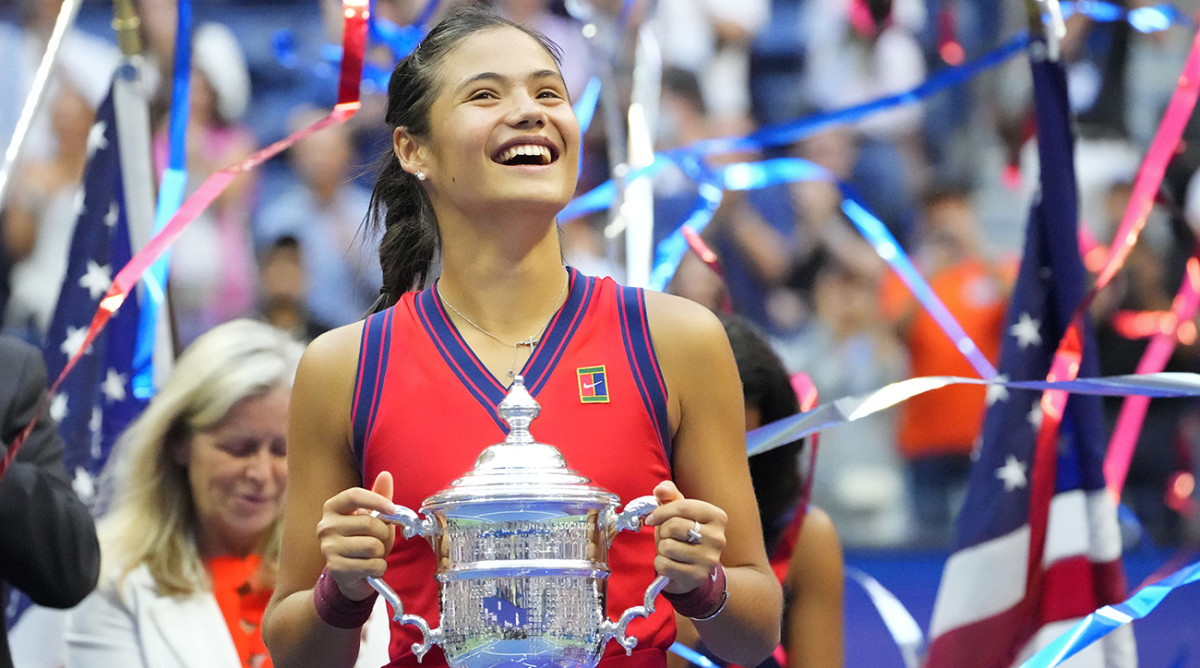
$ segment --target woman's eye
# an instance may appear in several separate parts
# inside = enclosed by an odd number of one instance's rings
[[[485,100],[494,99],[497,97],[490,91],[480,91],[473,94],[470,99],[473,100]]]
[[[557,99],[561,99],[563,96],[556,90],[549,89],[541,91],[538,95],[539,98]]]
[[[248,439],[246,440],[239,440],[222,442],[219,446],[221,450],[234,457],[245,457],[253,455],[258,449],[259,445],[255,440]]]

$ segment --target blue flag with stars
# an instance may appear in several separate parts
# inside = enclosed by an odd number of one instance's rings
[[[88,138],[88,162],[85,170],[82,196],[69,253],[68,266],[43,350],[50,377],[55,379],[82,342],[100,302],[112,283],[112,278],[131,258],[131,247],[125,212],[112,89],[99,108]],[[130,382],[139,310],[133,293],[81,358],[51,400],[50,413],[57,421],[65,446],[64,465],[74,477],[76,490],[85,502],[91,502],[94,491],[92,483],[106,461],[114,442],[145,405],[131,393]]]
[[[112,88],[99,108],[87,140],[88,159],[68,259],[68,264],[54,314],[44,342],[43,354],[51,380],[56,379],[85,337],[92,320],[115,275],[132,256],[126,219]],[[57,421],[64,444],[64,464],[82,501],[89,504],[95,502],[95,479],[103,467],[116,439],[146,405],[131,393],[130,381],[139,310],[132,294],[125,305],[110,320],[104,331],[96,338],[51,399],[49,413]],[[14,589],[5,615],[7,627],[12,628],[32,604],[29,598]]]
[[[1042,418],[1042,393],[990,386],[983,430],[957,524],[954,549],[944,568],[933,615],[926,668],[969,666],[999,668],[1015,665],[1100,606],[1121,600],[1125,594],[1116,506],[1106,493],[1102,468],[1106,436],[1099,396],[1073,395],[1067,401],[1057,436],[1057,455],[1033,465]],[[1040,171],[1040,191],[1030,211],[1022,261],[1009,309],[999,367],[1002,381],[1046,380],[1058,346],[1088,290],[1088,278],[1079,254],[1077,193],[1066,79],[1061,63],[1048,61],[1044,42],[1030,46]],[[1131,635],[1114,635],[1080,653],[1071,666],[1135,666]],[[1078,377],[1097,377],[1099,367],[1089,321],[1084,322]]]

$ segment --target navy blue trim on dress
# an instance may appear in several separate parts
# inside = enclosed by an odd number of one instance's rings
[[[526,386],[535,398],[556,369],[572,338],[586,315],[586,305],[590,303],[597,279],[581,274],[573,268],[568,268],[570,287],[566,300],[543,334],[541,339],[522,371]]]
[[[506,435],[508,428],[497,414],[497,407],[507,393],[507,387],[497,380],[467,344],[446,310],[437,292],[436,284],[417,295],[416,310],[421,322],[445,361],[459,379]],[[520,372],[530,393],[536,398],[563,356],[571,338],[584,318],[586,305],[592,294],[595,280],[568,267],[569,286],[566,299],[554,316]]]
[[[433,285],[416,295],[415,302],[418,318],[445,362],[462,384],[485,410],[505,435],[508,431],[507,427],[497,414],[496,408],[505,395],[503,389],[498,387],[490,373],[484,368],[483,372],[491,382],[481,383],[477,382],[479,362],[464,342],[442,307]]]
[[[672,462],[672,451],[665,384],[653,349],[645,307],[644,293],[642,289],[619,286],[619,310],[622,335],[629,364],[643,400],[650,411],[655,431],[658,436],[668,463]]]
[[[361,474],[364,470],[365,451],[368,437],[372,431],[380,400],[389,358],[394,308],[368,316],[363,327],[352,408],[353,452]]]

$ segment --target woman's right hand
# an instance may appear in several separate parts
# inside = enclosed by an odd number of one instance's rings
[[[393,480],[389,471],[379,473],[370,491],[360,487],[347,489],[328,499],[323,506],[323,514],[317,526],[317,534],[328,572],[346,598],[353,600],[363,600],[374,592],[366,577],[383,577],[386,568],[386,557],[392,549],[395,539],[395,527],[369,514],[373,511],[393,515],[397,510],[392,502]]]

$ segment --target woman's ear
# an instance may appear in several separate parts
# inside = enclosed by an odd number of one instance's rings
[[[393,150],[402,168],[407,172],[414,175],[420,172],[424,172],[426,168],[425,162],[425,149],[418,139],[404,127],[396,127],[393,132]]]

